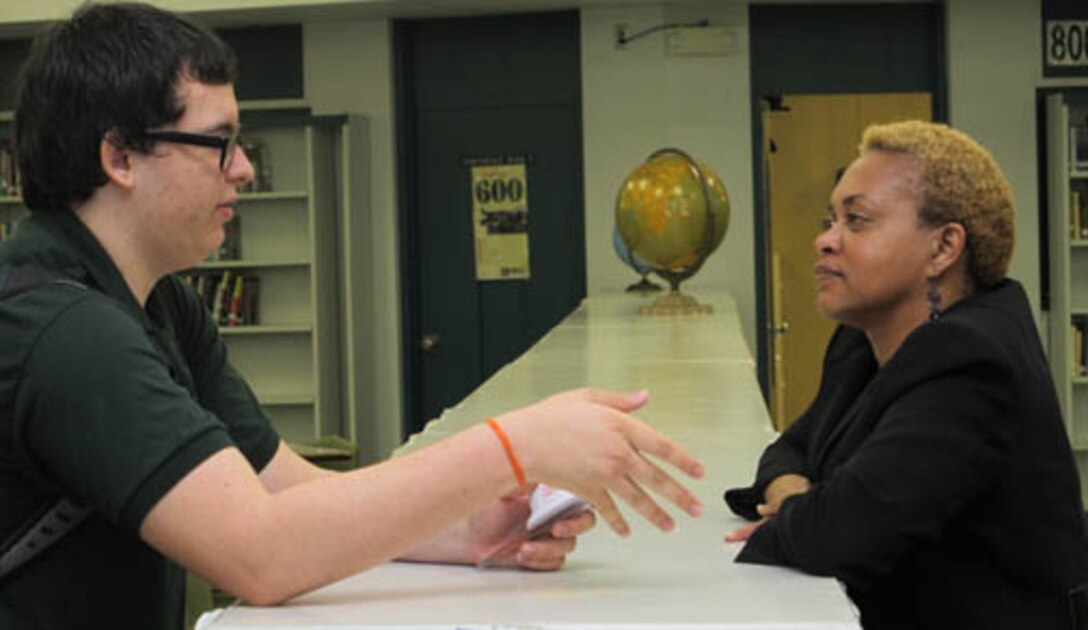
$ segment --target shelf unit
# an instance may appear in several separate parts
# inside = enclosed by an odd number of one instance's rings
[[[1088,102],[1074,102],[1061,93],[1047,95],[1046,108],[1048,223],[1049,261],[1050,269],[1049,360],[1067,432],[1072,443],[1080,473],[1083,498],[1088,504],[1088,373],[1085,369],[1088,345],[1088,168],[1074,156],[1074,128],[1084,128],[1083,140],[1088,141]],[[1081,157],[1088,160],[1088,150],[1081,148]]]
[[[364,118],[352,115],[314,116],[303,101],[240,102],[244,138],[258,139],[264,148],[265,189],[241,193],[234,212],[240,218],[238,259],[206,261],[193,270],[202,273],[229,270],[259,278],[257,324],[219,327],[231,361],[249,383],[279,434],[301,452],[317,448],[326,459],[331,451],[354,453],[371,432],[363,418],[365,383],[375,367],[366,365],[361,341],[368,333],[364,304],[370,260],[353,246],[367,238],[366,177],[367,126]],[[27,215],[20,197],[0,194],[0,222],[16,221]]]
[[[268,115],[268,111],[242,112],[244,138],[258,141],[263,148],[255,164],[265,180],[259,191],[242,193],[234,209],[238,222],[238,259],[209,261],[200,266],[200,271],[227,271],[258,279],[258,319],[256,325],[222,326],[220,330],[232,364],[245,376],[282,437],[293,444],[312,444],[333,436],[348,438],[352,433],[343,413],[342,398],[341,347],[337,226],[340,214],[340,143],[344,118]]]

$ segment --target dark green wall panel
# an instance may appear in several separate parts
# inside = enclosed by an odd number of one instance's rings
[[[232,47],[238,57],[240,77],[235,87],[239,99],[255,100],[262,99],[291,99],[304,98],[302,32],[301,25],[283,25],[279,26],[236,28],[218,31],[219,35]],[[30,48],[30,39],[0,40],[0,110],[12,110],[15,105],[15,90],[18,71]]]
[[[238,57],[240,75],[235,87],[239,100],[291,99],[304,97],[302,37],[301,25],[282,25],[277,26],[225,29],[217,32],[232,48]]]
[[[940,73],[939,63],[943,54],[940,28],[940,6],[928,4],[904,4],[900,5],[757,5],[750,8],[750,36],[753,65],[753,87],[758,94],[807,93],[847,93],[905,91],[931,91]]]
[[[30,45],[30,39],[20,39],[18,40],[0,40],[0,110],[10,110],[14,108],[15,98],[16,80],[19,68],[29,51]]]
[[[413,52],[415,101],[418,108],[493,106],[551,103],[581,103],[580,72],[566,70],[580,67],[580,42],[576,14],[566,13],[533,14],[428,20],[415,23]],[[462,45],[470,40],[473,45]]]

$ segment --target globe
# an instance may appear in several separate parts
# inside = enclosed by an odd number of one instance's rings
[[[679,287],[680,283],[695,274],[714,250],[720,245],[727,231],[730,215],[730,204],[726,190],[717,174],[704,163],[678,149],[666,148],[653,153],[626,177],[620,188],[615,205],[616,229],[632,258],[638,260],[669,283],[671,291],[640,312],[651,314],[710,312],[710,308],[681,293]]]
[[[620,260],[629,267],[641,276],[640,282],[629,285],[626,289],[627,292],[653,292],[660,291],[661,287],[648,279],[647,276],[652,270],[648,264],[632,254],[620,235],[618,229],[614,227],[612,240],[614,250]]]

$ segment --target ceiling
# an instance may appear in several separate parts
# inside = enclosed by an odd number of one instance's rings
[[[212,0],[213,9],[190,11],[209,23],[218,26],[228,26],[261,23],[292,22],[321,19],[449,17],[472,15],[561,10],[585,7],[614,7],[648,5],[671,7],[686,7],[764,4],[873,4],[897,2],[893,0],[697,0],[678,1],[658,0],[285,0],[275,7],[267,7],[257,14],[251,9],[224,9],[222,5],[232,3]],[[933,3],[941,0],[898,0],[898,3]],[[177,5],[208,3],[201,0],[178,0]],[[267,4],[277,0],[264,0]]]
[[[669,7],[686,7],[759,4],[869,4],[890,2],[894,0],[770,0],[694,0],[680,1],[646,0],[151,0],[153,5],[193,14],[212,26],[237,26],[308,21],[374,18],[406,18],[473,15],[558,10],[587,7],[655,5]],[[4,0],[0,5],[0,37],[8,38],[28,36],[40,29],[43,24],[69,15],[84,0]],[[899,0],[900,3],[933,3],[941,0]]]

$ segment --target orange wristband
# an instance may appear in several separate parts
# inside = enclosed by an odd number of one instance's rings
[[[488,418],[486,422],[487,424],[495,434],[501,443],[513,470],[516,479],[519,485],[524,485],[526,481],[524,472],[509,440],[498,423],[492,418]]]

